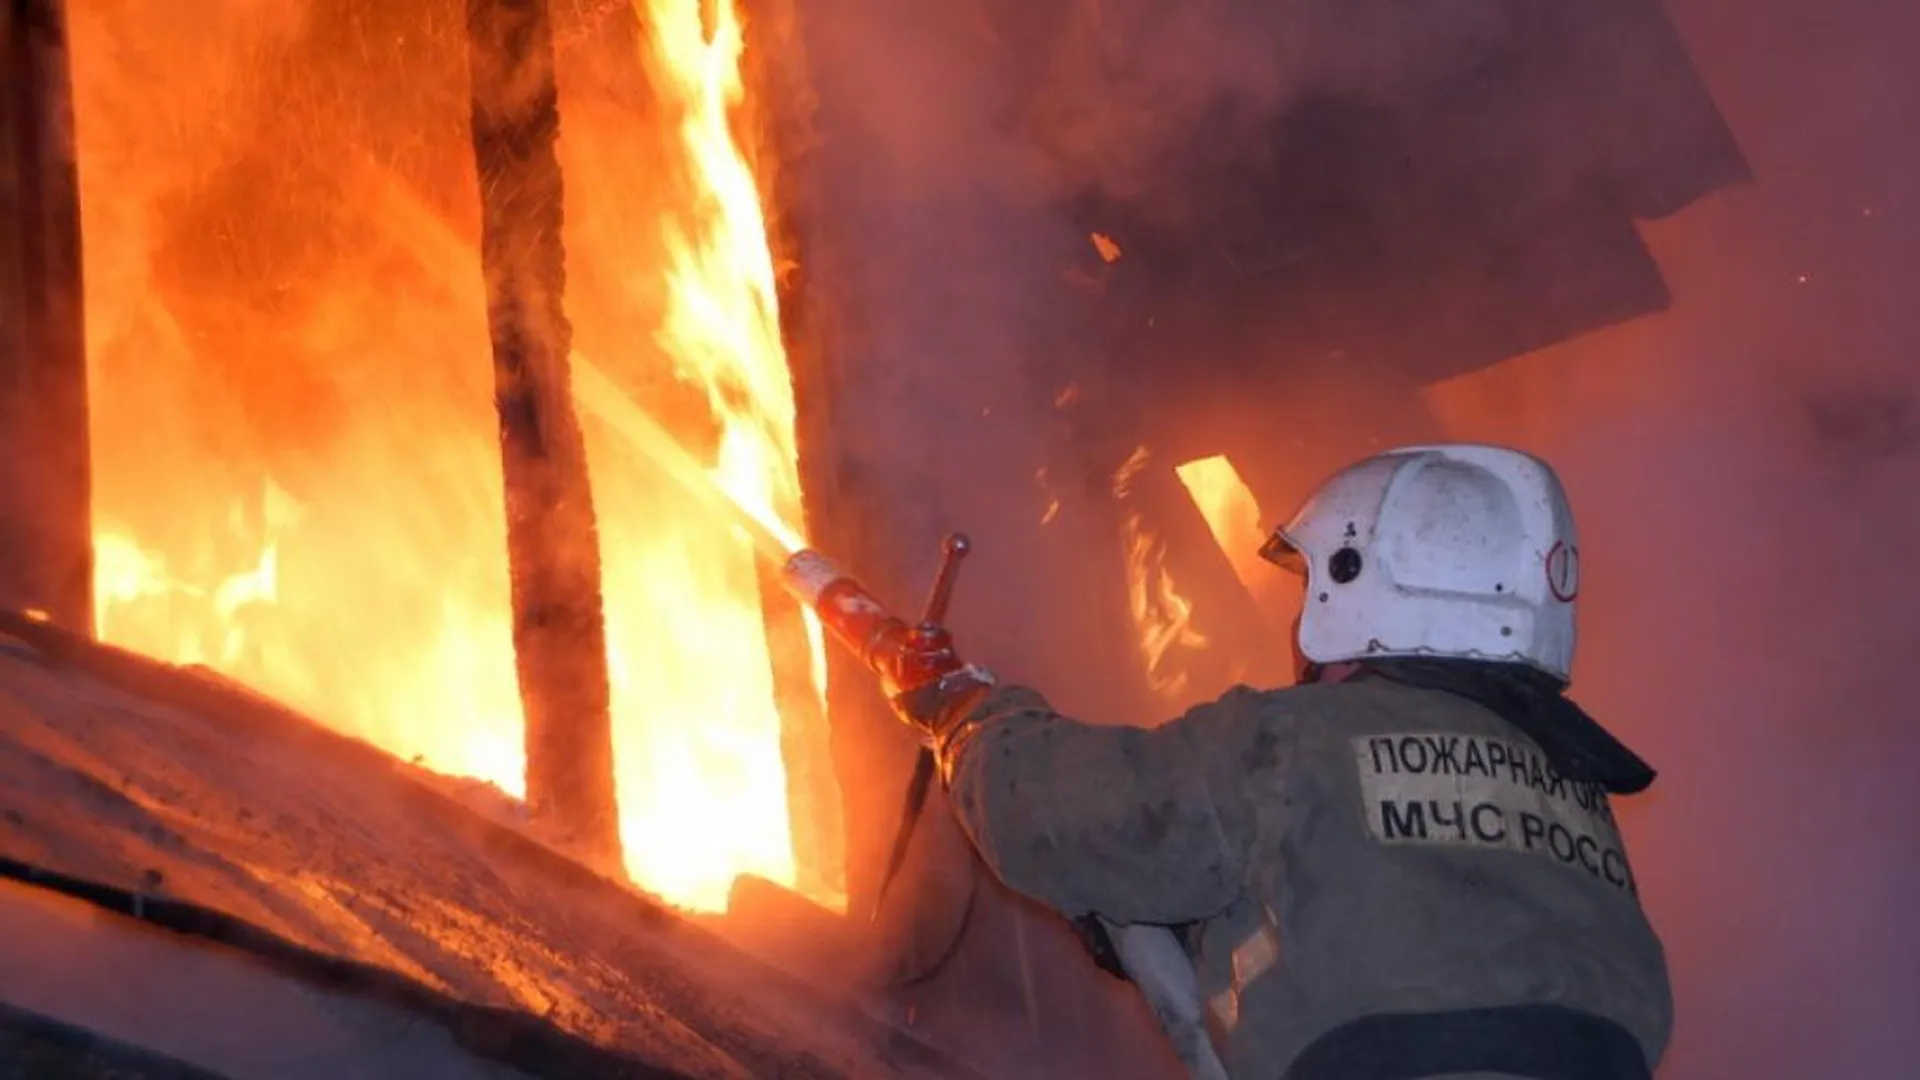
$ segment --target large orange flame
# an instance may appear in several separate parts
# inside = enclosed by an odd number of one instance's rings
[[[418,132],[409,129],[386,156],[348,160],[276,132],[347,112],[320,92],[271,99],[222,66],[298,38],[298,19],[235,0],[189,34],[119,6],[76,15],[76,74],[94,390],[98,620],[105,639],[174,662],[204,664],[427,767],[523,792],[522,722],[512,656],[498,454],[469,171],[402,167]],[[737,516],[692,498],[661,454],[635,453],[636,416],[679,439],[673,448],[789,546],[801,540],[792,394],[754,158],[740,133],[742,24],[729,0],[633,0],[645,30],[646,106],[616,118],[563,102],[569,221],[570,312],[583,328],[617,326],[575,364],[602,539],[622,834],[632,877],[663,898],[693,909],[722,909],[736,874],[798,884],[774,675],[753,546]],[[326,252],[300,264],[303,278],[237,283],[233,297],[177,284],[168,275],[211,273],[259,248]],[[215,185],[223,170],[288,169],[287,160],[351,194],[333,223],[260,182]],[[170,214],[211,204],[247,224],[238,234],[175,228]],[[638,141],[644,163],[612,183],[596,172]],[[431,102],[447,131],[460,124],[464,90]],[[844,903],[833,882],[813,889],[816,902]],[[610,229],[637,206],[648,220],[628,230]],[[448,139],[435,150],[454,162],[462,147]]]
[[[680,537],[652,523],[632,541],[666,555],[658,562],[642,559],[609,574],[609,597],[621,578],[633,600],[610,629],[617,711],[646,719],[634,728],[645,770],[621,770],[623,836],[635,875],[658,890],[702,904],[719,905],[737,873],[750,872],[787,884],[797,883],[776,693],[752,544],[727,519],[688,520]],[[656,90],[670,107],[691,183],[680,211],[663,222],[667,300],[658,340],[679,378],[703,389],[720,430],[713,478],[734,502],[796,544],[801,542],[794,397],[780,329],[774,265],[756,177],[732,121],[746,98],[742,78],[743,26],[733,1],[635,0],[646,34]],[[629,636],[653,638],[655,649],[622,648]],[[662,588],[677,578],[685,592],[663,604]],[[817,633],[811,640],[817,674],[822,646]],[[682,611],[706,616],[675,628]]]

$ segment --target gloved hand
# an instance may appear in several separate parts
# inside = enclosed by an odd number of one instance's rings
[[[936,741],[963,718],[967,710],[994,682],[993,676],[981,666],[960,661],[945,629],[935,626],[917,627],[907,646],[892,665],[884,686],[890,702],[899,718]]]
[[[890,695],[890,703],[902,720],[921,731],[936,743],[961,722],[972,707],[996,683],[991,673],[979,665],[963,664],[919,685]]]

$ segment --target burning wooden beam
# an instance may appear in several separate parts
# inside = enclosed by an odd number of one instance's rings
[[[1164,461],[1137,477],[1133,489],[1133,507],[1143,513],[1166,545],[1166,567],[1178,587],[1193,605],[1193,625],[1210,642],[1204,656],[1196,661],[1191,683],[1195,701],[1212,697],[1236,682],[1263,687],[1284,683],[1290,677],[1292,662],[1286,627],[1272,625],[1258,605],[1249,578],[1280,577],[1282,572],[1258,560],[1256,553],[1263,536],[1257,524],[1252,528],[1223,538],[1216,533],[1187,479],[1172,461]],[[1247,568],[1242,561],[1250,557],[1257,566]],[[1255,503],[1253,522],[1260,521]]]
[[[1120,538],[1126,557],[1126,589],[1146,679],[1168,713],[1215,696],[1232,684],[1255,679],[1258,665],[1259,617],[1170,462],[1158,461],[1143,445],[1115,473],[1114,497],[1119,504]]]
[[[763,204],[768,207],[769,240],[776,265],[781,336],[795,389],[796,424],[805,430],[819,405],[812,389],[825,357],[815,334],[796,214],[803,214],[801,190],[790,184],[775,189],[785,170],[803,160],[811,135],[804,57],[793,21],[797,15],[790,0],[758,0],[744,5],[746,36],[743,66],[754,87],[752,122],[759,141],[780,167],[760,173]],[[781,723],[783,760],[788,774],[788,801],[799,891],[810,896],[850,895],[845,798],[836,765],[830,708],[806,659],[813,656],[803,610],[765,567],[761,567],[760,588]],[[820,482],[818,472],[808,475],[812,448],[800,434],[802,487],[811,496]],[[831,523],[823,522],[816,497],[800,510],[809,535]],[[828,671],[846,659],[828,649]],[[846,677],[864,680],[866,672],[848,668]],[[834,548],[832,532],[818,542]]]
[[[826,704],[816,685],[811,659],[813,654],[804,611],[778,581],[773,569],[763,562],[757,573],[780,729],[781,755],[787,778],[787,801],[794,858],[796,890],[809,897],[820,898],[846,895],[845,860],[838,781],[833,771]]]
[[[34,612],[63,627],[91,634],[93,627],[87,380],[83,317],[80,228],[65,12],[63,0],[8,0],[0,5],[0,605]]]
[[[472,91],[472,138],[482,197],[481,252],[486,281],[505,482],[515,655],[526,723],[527,797],[532,813],[583,859],[611,872],[621,865],[610,700],[597,526],[581,428],[572,401],[569,362],[571,330],[563,309],[565,270],[562,243],[563,183],[555,148],[559,125],[552,32],[546,0],[467,0]]]

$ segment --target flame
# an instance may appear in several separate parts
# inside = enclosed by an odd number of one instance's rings
[[[417,141],[464,125],[465,91],[393,97],[393,108],[355,111],[336,86],[274,96],[244,57],[278,57],[301,25],[240,3],[187,35],[159,13],[76,18],[75,65],[94,414],[97,619],[103,639],[176,663],[202,663],[400,756],[523,795],[522,720],[512,654],[500,471],[470,172],[401,166]],[[746,135],[742,21],[728,0],[633,0],[647,35],[637,59],[649,78],[644,111],[562,105],[568,208],[569,313],[580,330],[576,374],[601,532],[622,837],[632,878],[680,906],[717,911],[740,873],[801,887],[769,636],[752,534],[737,511],[690,498],[668,455],[633,452],[662,437],[784,548],[803,542],[791,382],[784,352],[761,182]],[[402,150],[359,157],[309,141],[390,115]],[[462,56],[457,28],[420,24],[398,48],[441,33],[434,56]],[[295,271],[196,280],[253,257]],[[825,658],[817,624],[805,635],[817,697]],[[842,908],[839,880],[811,885],[810,899]],[[337,212],[313,204],[311,176],[326,193],[348,192]],[[431,152],[471,161],[464,143],[448,138]],[[179,79],[195,93],[151,94]]]
[[[1126,506],[1135,478],[1152,459],[1148,448],[1141,445],[1116,472],[1113,479],[1113,495],[1122,503],[1121,538],[1125,560],[1129,608],[1136,630],[1137,642],[1149,686],[1168,700],[1178,698],[1186,692],[1190,676],[1175,662],[1175,650],[1198,650],[1206,648],[1209,640],[1192,626],[1193,603],[1177,589],[1167,566],[1165,540],[1147,526],[1139,509]]]
[[[1242,584],[1256,596],[1265,588],[1271,575],[1263,572],[1265,565],[1257,555],[1262,537],[1260,508],[1253,494],[1225,455],[1217,455],[1187,462],[1176,467],[1175,471]]]
[[[160,555],[145,550],[112,524],[95,530],[95,610],[97,631],[104,640],[123,642],[170,637],[169,659],[177,663],[229,666],[243,664],[250,644],[245,625],[249,611],[279,602],[279,533],[296,522],[303,508],[269,478],[257,503],[265,539],[251,565],[209,575],[179,575]],[[226,527],[240,536],[250,532],[242,505],[231,506]]]
[[[635,875],[657,889],[711,906],[723,905],[734,878],[743,871],[789,885],[797,883],[775,686],[752,543],[726,520],[695,522],[685,535],[704,572],[683,606],[658,599],[668,567],[635,584],[636,602],[608,629],[616,664],[615,707],[649,715],[639,751],[649,771],[621,774],[623,837]],[[757,176],[733,125],[746,99],[741,64],[745,41],[740,13],[732,1],[636,0],[658,91],[678,112],[677,130],[694,196],[662,224],[668,301],[658,340],[680,379],[702,389],[720,430],[713,479],[734,502],[797,547],[802,543],[793,388],[780,328],[775,269]],[[697,636],[660,637],[658,611],[704,611],[710,618]],[[645,672],[622,664],[639,653],[620,648],[638,617],[660,644]],[[824,684],[824,642],[810,617],[807,634],[816,693]],[[816,897],[838,906],[844,897]]]

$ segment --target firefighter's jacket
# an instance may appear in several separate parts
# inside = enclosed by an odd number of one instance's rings
[[[951,802],[984,861],[1007,885],[1071,918],[1095,914],[1114,922],[1163,924],[1185,930],[1218,1052],[1235,1080],[1481,1074],[1615,1078],[1648,1075],[1668,1044],[1673,1012],[1663,949],[1642,909],[1632,867],[1603,789],[1561,777],[1536,742],[1487,707],[1446,692],[1372,679],[1267,691],[1239,688],[1157,729],[1097,726],[1060,716],[1030,688],[1000,687],[975,705],[942,749]]]

